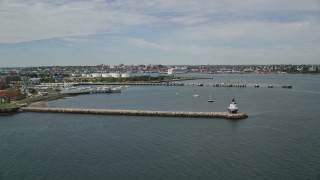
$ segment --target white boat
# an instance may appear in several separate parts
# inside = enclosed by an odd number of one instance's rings
[[[199,94],[195,93],[195,90],[193,96],[194,97],[199,97]]]
[[[87,87],[69,87],[67,88],[63,88],[60,92],[60,94],[68,94],[72,95],[81,94],[89,94],[91,91],[91,89]]]
[[[231,113],[237,113],[238,111],[237,103],[235,102],[234,98],[233,98],[228,108],[228,111]]]
[[[187,67],[176,67],[168,69],[168,74],[180,74],[187,73]]]
[[[209,102],[211,103],[215,101],[214,100],[213,101],[212,96],[210,92],[210,97],[208,101]]]

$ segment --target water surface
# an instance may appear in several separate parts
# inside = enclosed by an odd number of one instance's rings
[[[71,107],[94,108],[158,110],[187,111],[225,111],[232,97],[238,101],[239,109],[249,115],[249,119],[236,121],[232,120],[196,118],[142,117],[64,114],[36,113],[24,113],[0,117],[0,179],[184,179],[320,179],[319,111],[317,105],[319,98],[320,87],[319,76],[304,75],[215,75],[213,79],[191,81],[187,83],[202,83],[237,82],[241,80],[246,83],[284,84],[285,83],[293,85],[293,89],[272,88],[226,88],[189,86],[179,87],[131,87],[118,94],[83,95],[54,101],[47,103],[51,107]],[[211,103],[206,102],[211,92],[215,101]],[[194,90],[199,94],[199,98],[192,97]]]

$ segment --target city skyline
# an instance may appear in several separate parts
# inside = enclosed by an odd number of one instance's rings
[[[53,2],[42,0],[32,0],[28,1],[18,0],[2,0],[0,4],[0,41],[1,67],[13,67],[62,65],[131,64],[183,64],[187,65],[200,64],[229,64],[233,65],[240,64],[319,64],[320,50],[320,2],[316,0],[298,1],[292,1],[286,0],[279,2],[275,0],[263,1],[244,0],[240,3],[232,0],[223,1],[213,0],[194,1],[190,0],[182,2],[175,0],[121,0],[68,1],[62,0]]]

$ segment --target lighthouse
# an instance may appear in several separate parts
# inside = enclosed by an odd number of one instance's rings
[[[237,104],[234,99],[235,98],[233,98],[228,108],[228,111],[233,114],[236,114],[238,110]]]

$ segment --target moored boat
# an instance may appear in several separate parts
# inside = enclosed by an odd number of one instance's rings
[[[283,85],[282,88],[290,88],[291,90],[292,86],[293,85]]]
[[[215,101],[212,99],[212,95],[210,93],[210,97],[208,101],[209,102],[211,103]]]
[[[199,97],[199,94],[198,94],[194,91],[193,97]]]

